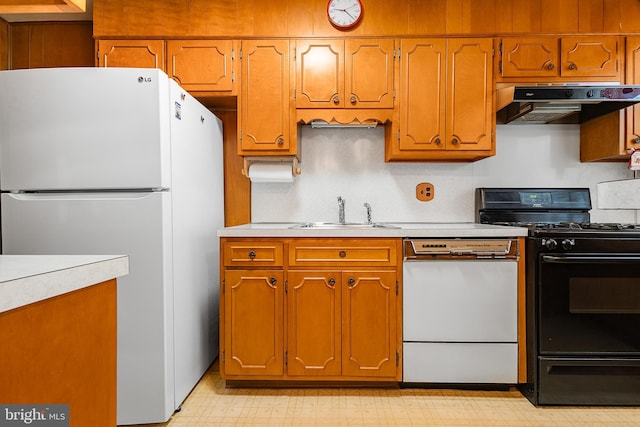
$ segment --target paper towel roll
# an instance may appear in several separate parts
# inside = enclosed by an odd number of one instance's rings
[[[293,178],[292,163],[281,162],[275,163],[259,162],[257,163],[252,163],[249,168],[249,177],[252,182],[277,182],[281,183],[286,182],[293,182]]]

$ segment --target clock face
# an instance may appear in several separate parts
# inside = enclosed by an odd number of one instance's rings
[[[342,30],[353,28],[359,23],[362,17],[363,10],[362,5],[360,0],[330,0],[327,7],[327,13],[330,23],[335,27]]]

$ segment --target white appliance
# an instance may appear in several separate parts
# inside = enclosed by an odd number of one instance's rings
[[[118,331],[117,424],[165,422],[180,405],[218,354],[218,300],[219,262],[217,228],[223,227],[223,192],[222,125],[220,120],[158,69],[52,68],[0,72],[0,170],[2,245],[4,254],[127,254],[130,258],[130,274],[118,280]]]

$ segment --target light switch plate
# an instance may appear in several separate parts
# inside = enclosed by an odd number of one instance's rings
[[[433,184],[429,183],[421,183],[416,186],[416,196],[418,200],[423,201],[431,201],[434,197],[434,188]]]

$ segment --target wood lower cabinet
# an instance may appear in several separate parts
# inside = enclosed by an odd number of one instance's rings
[[[399,124],[394,123],[391,139],[387,139],[385,161],[456,160],[478,160],[495,154],[495,124],[493,76],[493,38],[457,39],[401,39],[400,91],[399,100]]]
[[[319,271],[289,270],[288,274],[287,307],[288,318],[287,329],[288,342],[287,351],[287,374],[294,376],[341,376],[341,371],[342,295],[341,291],[342,283],[340,271]]]
[[[165,71],[165,40],[97,40],[97,46],[98,50],[97,57],[97,66],[102,67],[124,67],[147,68],[157,68]]]
[[[224,276],[224,323],[226,327],[224,338],[223,361],[225,375],[282,375],[284,366],[283,349],[283,305],[284,283],[283,270],[226,270]]]
[[[224,266],[221,305],[221,376],[228,380],[401,381],[401,269],[401,239],[243,239],[223,238],[221,242]],[[285,257],[271,256],[280,249]],[[264,264],[272,264],[272,268],[266,268]]]
[[[536,37],[510,37],[501,39],[499,46],[498,69],[496,78],[499,82],[544,81],[565,81],[569,82],[596,81],[620,81],[622,75],[618,57],[622,44],[619,36],[599,36]]]

